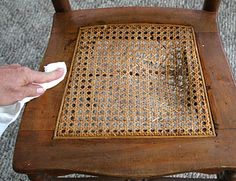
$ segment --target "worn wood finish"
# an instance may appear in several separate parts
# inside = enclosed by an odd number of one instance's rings
[[[211,12],[217,12],[219,8],[221,0],[206,0],[204,1],[203,10]]]
[[[52,0],[53,5],[56,12],[67,12],[71,11],[71,8],[69,0]]]
[[[175,9],[153,8],[141,8],[134,7],[130,8],[122,8],[87,10],[80,10],[67,13],[59,13],[55,14],[52,32],[49,43],[42,66],[60,60],[64,60],[69,68],[70,66],[77,36],[78,28],[82,26],[113,23],[159,23],[192,25],[196,33],[196,38],[208,92],[211,109],[216,128],[217,137],[211,138],[179,138],[157,139],[152,138],[148,139],[118,139],[82,140],[52,140],[61,101],[65,86],[66,79],[60,84],[54,88],[46,92],[43,96],[28,103],[24,112],[16,145],[13,164],[15,170],[22,173],[33,174],[45,172],[49,175],[60,175],[73,172],[129,178],[147,178],[190,171],[202,171],[217,170],[217,172],[227,169],[236,170],[236,146],[235,142],[236,132],[236,87],[226,58],[222,48],[219,36],[217,32],[216,18],[216,14],[203,11]]]

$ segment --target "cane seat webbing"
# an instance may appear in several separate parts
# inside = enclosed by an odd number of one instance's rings
[[[189,26],[157,24],[114,24],[110,25],[101,25],[85,27],[80,28],[69,77],[63,99],[57,122],[54,138],[71,138],[75,139],[88,138],[114,138],[155,137],[188,137],[195,136],[200,137],[215,136],[214,128],[207,96],[202,69],[199,57],[193,28]]]

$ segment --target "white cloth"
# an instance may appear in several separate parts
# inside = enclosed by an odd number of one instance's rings
[[[35,97],[27,97],[22,100],[15,103],[11,105],[5,106],[0,106],[0,137],[8,126],[10,124],[16,120],[20,113],[22,108],[23,108],[24,104],[37,97],[39,97],[37,96]],[[47,83],[39,84],[41,86],[46,90],[51,88],[55,86],[63,80],[67,72],[66,64],[63,62],[58,62],[56,63],[51,63],[44,67],[45,72],[51,72],[59,68],[63,68],[64,69],[64,73],[63,76],[58,79]]]

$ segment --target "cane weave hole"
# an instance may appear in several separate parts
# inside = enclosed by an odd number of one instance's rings
[[[189,26],[154,24],[120,24],[116,25],[100,25],[80,28],[72,64],[58,119],[54,138],[100,138],[109,137],[113,138],[154,137],[200,136],[199,137],[215,136],[215,134],[205,87],[205,85],[195,40],[193,28]]]

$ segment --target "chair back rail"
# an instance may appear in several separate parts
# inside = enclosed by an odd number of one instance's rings
[[[203,10],[211,12],[217,12],[219,8],[221,0],[206,0],[204,1]]]

